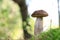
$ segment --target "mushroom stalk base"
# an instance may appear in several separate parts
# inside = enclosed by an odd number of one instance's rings
[[[43,18],[41,17],[42,18],[37,18],[35,23],[34,32],[35,36],[39,34],[43,31]]]

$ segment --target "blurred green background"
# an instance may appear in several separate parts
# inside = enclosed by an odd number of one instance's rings
[[[24,26],[25,29],[24,30],[27,30],[28,33],[32,35],[34,35],[33,30],[34,32],[34,22],[32,18],[28,17],[27,17],[26,21],[27,19],[29,26],[27,24],[25,20],[23,23],[22,18],[22,16],[20,10],[20,8],[17,3],[16,3],[11,0],[0,0],[0,40],[9,40],[7,39],[12,40],[24,40],[24,35],[23,28],[23,24],[25,27]]]
[[[34,39],[34,24],[35,23],[34,20],[28,15],[28,12],[26,12],[27,11],[27,7],[26,8],[25,1],[23,0],[21,1],[21,3],[19,3],[20,2],[15,0],[15,2],[13,0],[0,0],[0,40],[28,40],[29,39],[29,40],[36,40]],[[38,38],[39,40],[60,40],[60,28],[57,28],[57,29],[51,29],[45,32],[43,32],[35,38]],[[22,5],[24,5],[22,6]],[[23,7],[23,6],[25,6]],[[24,8],[25,7],[25,8]],[[26,12],[26,13],[25,12]],[[26,13],[27,13],[27,14]],[[26,15],[25,14],[26,14]],[[25,16],[24,16],[25,15]],[[26,15],[27,15],[27,16]]]

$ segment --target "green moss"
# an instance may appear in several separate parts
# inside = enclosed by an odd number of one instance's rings
[[[60,28],[56,28],[58,29],[52,29],[46,32],[41,33],[38,37],[39,39],[46,40],[60,40]]]
[[[60,40],[60,28],[56,28],[58,29],[53,29],[46,31],[48,32],[43,32],[36,37],[37,38],[43,40]],[[34,40],[34,35],[33,37],[29,40]]]

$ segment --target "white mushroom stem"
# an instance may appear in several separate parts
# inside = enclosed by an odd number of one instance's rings
[[[35,24],[34,31],[35,36],[36,35],[40,34],[43,30],[43,18],[41,17],[42,18],[37,18]]]

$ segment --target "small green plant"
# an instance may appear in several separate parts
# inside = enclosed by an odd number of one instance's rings
[[[60,40],[60,28],[56,28],[58,29],[52,29],[46,32],[41,33],[38,37],[39,39],[44,40]]]

